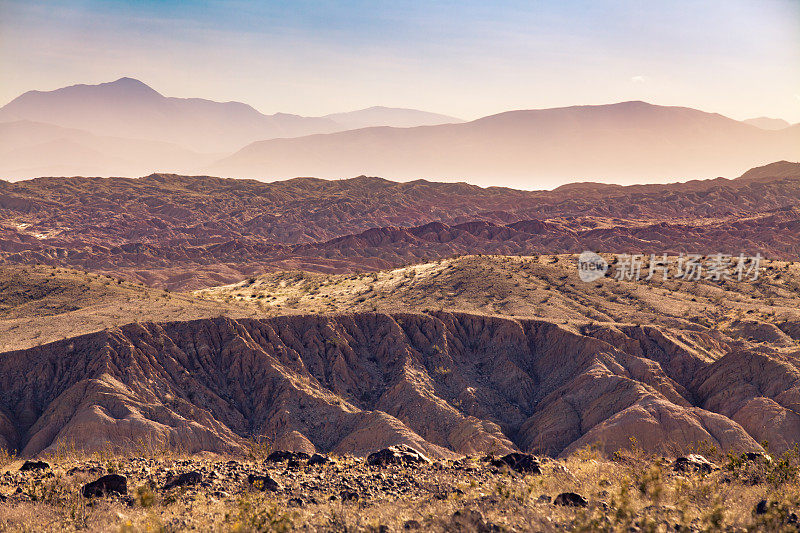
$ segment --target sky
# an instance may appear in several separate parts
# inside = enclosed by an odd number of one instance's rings
[[[0,0],[0,106],[30,89],[48,90],[79,83],[100,83],[126,76],[137,78],[167,96],[208,98],[221,101],[243,101],[268,114],[278,112],[319,115],[380,105],[421,109],[471,119],[507,110],[644,100],[655,104],[688,106],[741,119],[766,115],[800,123],[800,0],[712,0],[644,1],[640,0],[486,1],[433,1],[379,0],[344,2],[295,0],[275,2],[214,1]]]

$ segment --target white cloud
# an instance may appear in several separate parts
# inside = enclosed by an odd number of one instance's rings
[[[645,83],[647,80],[646,76],[638,75],[630,78],[630,81],[634,83]]]

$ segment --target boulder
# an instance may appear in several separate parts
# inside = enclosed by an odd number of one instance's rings
[[[401,444],[382,449],[369,455],[367,459],[368,464],[374,466],[399,465],[405,465],[428,464],[431,462],[425,455],[409,446]]]
[[[282,450],[272,452],[265,461],[272,462],[296,461],[303,460],[308,460],[310,457],[309,453],[301,452],[288,451]]]
[[[540,461],[536,456],[530,454],[518,453],[510,453],[498,459],[493,459],[491,462],[492,465],[498,467],[507,467],[522,473],[541,474]]]
[[[117,474],[109,474],[99,478],[96,480],[83,486],[81,492],[83,496],[88,498],[95,497],[100,497],[108,494],[115,493],[121,495],[127,495],[127,477]]]
[[[697,454],[690,454],[686,456],[677,458],[673,464],[673,470],[679,472],[696,472],[706,474],[718,469],[718,467],[713,463],[707,460],[704,456]]]
[[[19,470],[20,472],[31,471],[36,471],[47,470],[51,468],[50,464],[44,461],[38,461],[26,460]]]
[[[173,477],[169,479],[163,488],[167,490],[177,487],[196,485],[202,481],[202,473],[195,471],[189,471]]]
[[[328,464],[332,462],[330,458],[324,455],[315,453],[309,459],[307,463],[309,465],[323,465]]]
[[[586,499],[580,495],[576,493],[572,492],[564,492],[557,495],[553,502],[554,505],[564,506],[579,507],[587,507],[588,503]]]
[[[281,484],[268,475],[263,475],[249,474],[247,480],[250,485],[259,490],[264,491],[270,491],[275,492],[281,490],[282,488]]]

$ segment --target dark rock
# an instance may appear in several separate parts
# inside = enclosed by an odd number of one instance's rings
[[[360,497],[359,493],[355,491],[349,490],[341,490],[340,495],[342,501],[357,501]]]
[[[541,495],[537,498],[537,502],[542,503],[548,503],[548,504],[552,502],[552,498],[550,496],[546,495]]]
[[[202,473],[195,471],[192,471],[183,473],[168,480],[164,487],[165,491],[177,487],[195,485],[201,482],[202,478]]]
[[[301,507],[304,505],[304,501],[301,498],[295,497],[288,500],[287,505],[290,507]]]
[[[404,522],[403,527],[403,529],[408,530],[416,530],[421,528],[421,525],[419,521],[415,520],[411,519],[413,520],[408,520]]]
[[[770,465],[773,461],[771,456],[762,452],[746,452],[742,454],[742,458],[746,461],[753,462],[762,462]]]
[[[706,474],[718,469],[718,467],[701,455],[697,454],[691,454],[684,457],[677,458],[673,464],[673,470],[680,472],[697,472]]]
[[[330,458],[324,455],[319,454],[315,453],[309,459],[307,463],[309,465],[323,465],[328,464],[332,462]]]
[[[566,492],[558,495],[553,502],[554,505],[564,506],[581,507],[587,507],[588,503],[587,500],[580,495],[572,492]]]
[[[258,489],[264,491],[268,490],[274,492],[282,489],[282,485],[268,475],[261,475],[249,474],[247,479],[249,484]]]
[[[768,504],[766,500],[761,500],[757,505],[755,509],[755,514],[758,515],[766,514],[769,508]]]
[[[287,468],[292,469],[296,469],[300,467],[300,461],[296,459],[290,459],[287,463]]]
[[[511,453],[501,458],[491,460],[491,465],[498,467],[506,466],[514,470],[522,473],[541,474],[541,471],[539,459],[533,455],[521,453]]]
[[[19,469],[20,472],[30,471],[34,471],[47,470],[51,468],[50,464],[44,461],[35,461],[27,460]]]
[[[7,497],[2,494],[0,494],[0,503],[7,501]]]
[[[309,454],[302,452],[298,452],[279,450],[281,451],[274,451],[267,457],[266,461],[271,462],[280,462],[293,460],[297,461],[302,460],[306,460],[310,458]]]
[[[127,477],[117,474],[109,474],[101,477],[94,481],[83,486],[81,491],[83,496],[88,498],[93,497],[100,497],[107,494],[112,493],[123,495],[127,495]]]
[[[406,445],[395,445],[373,453],[368,456],[367,461],[369,465],[377,466],[398,465],[429,464],[432,461],[420,452]]]

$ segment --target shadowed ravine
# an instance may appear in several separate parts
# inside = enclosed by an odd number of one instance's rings
[[[189,450],[238,451],[249,438],[269,437],[277,448],[362,455],[389,444],[406,443],[435,456],[518,449],[558,455],[597,442],[608,452],[629,445],[633,436],[643,448],[655,450],[667,442],[673,452],[706,442],[724,450],[758,450],[765,439],[773,452],[783,451],[800,438],[800,403],[798,362],[788,356],[733,349],[711,332],[683,331],[645,326],[588,326],[581,332],[548,322],[442,312],[426,314],[393,314],[315,315],[236,320],[224,318],[154,324],[138,323],[0,355],[0,444],[28,456],[73,445],[89,450],[107,447],[133,448],[145,441]]]

